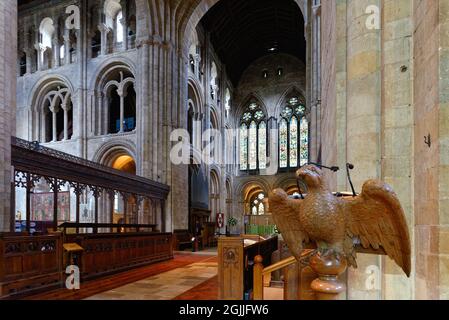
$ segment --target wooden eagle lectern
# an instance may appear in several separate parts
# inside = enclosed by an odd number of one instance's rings
[[[365,182],[361,194],[355,197],[336,197],[328,188],[320,169],[313,165],[307,165],[297,171],[296,177],[304,182],[307,187],[307,195],[302,199],[292,199],[281,189],[274,190],[269,197],[269,203],[273,218],[292,254],[300,261],[302,252],[306,243],[315,242],[317,249],[310,259],[310,267],[321,276],[326,268],[328,275],[335,279],[346,270],[347,265],[357,268],[355,244],[359,243],[364,248],[383,249],[385,253],[399,265],[409,278],[411,270],[411,256],[410,239],[404,212],[396,195],[390,186],[380,181],[372,180]],[[333,291],[340,292],[344,291],[344,285],[335,281],[335,288],[329,288],[323,289],[323,294]],[[323,283],[318,280],[312,283],[312,289],[318,292]]]

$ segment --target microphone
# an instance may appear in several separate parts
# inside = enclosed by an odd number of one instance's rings
[[[311,165],[315,165],[321,168],[324,168],[332,171],[335,172],[339,171],[341,169],[337,166],[333,166],[331,167],[325,166],[321,164],[310,162],[307,164]]]

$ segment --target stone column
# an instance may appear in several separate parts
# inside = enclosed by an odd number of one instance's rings
[[[42,45],[43,44],[37,43],[35,44],[35,48],[37,52],[37,69],[38,71],[42,71],[44,66],[43,67],[44,58],[44,54],[46,49],[47,48]]]
[[[65,53],[64,57],[65,65],[71,64],[70,63],[70,36],[68,28],[67,30],[66,28],[65,33],[63,39],[64,37],[64,45]]]
[[[60,65],[60,50],[59,39],[56,37],[52,39],[53,49],[53,67],[59,67]]]
[[[2,138],[0,140],[0,231],[11,232],[14,221],[11,217],[14,215],[11,206],[11,184],[12,178],[11,155],[11,141],[10,137],[15,134],[16,81],[10,81],[16,78],[15,62],[17,61],[17,1],[13,0],[4,0],[0,2],[0,73],[2,76],[0,79],[0,135]]]
[[[71,105],[65,105],[65,104],[61,106],[64,113],[64,141],[69,140],[68,133],[68,114],[71,108]]]
[[[124,120],[125,122],[124,115],[124,106],[125,92],[122,90],[117,90],[117,92],[120,98],[120,129],[119,133],[123,133],[124,131]]]
[[[98,28],[101,33],[101,55],[106,55],[108,50],[107,47],[108,49],[107,37],[110,30],[105,24],[102,23],[98,25]]]
[[[29,48],[27,48],[26,50],[25,48],[26,60],[26,75],[28,75],[32,73],[32,64],[33,66],[32,60],[33,50]]]
[[[60,109],[56,106],[50,106],[50,108],[49,108],[52,113],[52,142],[56,142],[57,140],[57,113],[59,110]]]
[[[363,183],[368,179],[377,179],[381,178],[381,99],[381,31],[374,29],[369,29],[364,25],[369,16],[365,13],[368,6],[374,5],[381,9],[381,0],[348,0],[347,5],[347,21],[346,25],[347,33],[347,120],[346,132],[347,136],[347,161],[355,164],[356,168],[352,174],[352,178],[356,190],[360,193]],[[369,267],[376,266],[380,269],[380,257],[373,255],[358,254],[358,269],[349,268],[348,272],[349,282],[348,298],[353,299],[362,296],[367,299],[381,299],[381,294],[379,288],[368,290],[366,285],[367,275],[364,271]]]

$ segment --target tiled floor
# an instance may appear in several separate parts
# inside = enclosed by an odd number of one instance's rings
[[[212,257],[201,262],[192,264],[172,270],[123,286],[86,298],[89,300],[170,300],[214,277],[217,275],[217,266],[216,257]],[[219,288],[214,289],[218,291]]]
[[[27,297],[26,300],[81,300],[107,292],[112,291],[117,288],[126,286],[176,269],[185,267],[197,263],[213,263],[217,261],[216,254],[212,253],[208,255],[185,252],[176,252],[173,260],[156,263],[151,265],[123,272],[109,276],[86,282],[81,284],[81,290],[74,291],[70,291],[64,288],[54,290]],[[180,293],[176,292],[172,294],[175,296]],[[145,285],[138,284],[137,287]]]
[[[72,291],[61,289],[33,296],[27,299],[40,300],[146,300],[218,300],[218,292],[217,259],[216,252],[203,252],[194,253],[190,252],[177,252],[173,260],[167,261],[136,269],[84,283],[80,291]],[[276,288],[264,288],[264,295],[266,300],[282,300],[284,290]]]

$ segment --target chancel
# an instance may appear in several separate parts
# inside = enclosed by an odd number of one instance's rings
[[[449,299],[449,166],[448,59],[449,16],[446,0],[401,1],[377,0],[1,0],[0,13],[0,299],[185,300],[270,300]],[[185,304],[184,314],[210,316],[213,310]]]

